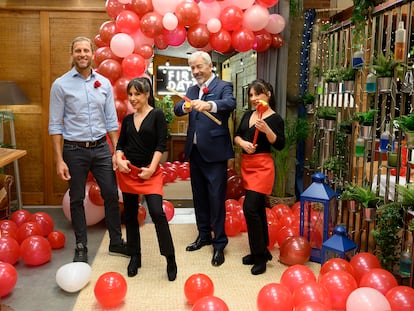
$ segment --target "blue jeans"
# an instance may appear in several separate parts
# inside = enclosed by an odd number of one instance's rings
[[[89,171],[93,174],[101,191],[102,198],[104,199],[105,217],[105,222],[109,233],[111,245],[118,245],[122,242],[121,224],[119,206],[118,190],[115,173],[112,166],[112,156],[107,142],[106,141],[93,148],[84,148],[76,145],[64,144],[63,151],[63,158],[67,165],[71,176],[69,184],[70,209],[73,229],[75,234],[76,243],[81,243],[87,246],[87,226],[84,208],[85,188]]]

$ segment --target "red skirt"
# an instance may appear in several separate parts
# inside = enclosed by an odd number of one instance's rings
[[[131,172],[129,173],[122,173],[117,170],[116,173],[119,187],[122,192],[137,194],[159,194],[163,197],[163,173],[160,167],[157,167],[157,169],[151,177],[147,181],[137,176],[140,169],[130,164]]]
[[[265,194],[271,194],[274,182],[275,173],[274,166],[274,162],[270,153],[261,153],[252,155],[248,154],[242,154],[241,169],[244,187],[246,190],[250,190]]]

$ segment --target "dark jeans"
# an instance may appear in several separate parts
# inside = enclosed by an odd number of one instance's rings
[[[247,229],[248,233],[248,237],[251,254],[256,255],[264,255],[266,251],[269,241],[267,221],[265,206],[265,196],[264,194],[249,190],[247,190],[245,194],[245,199],[243,205],[243,210],[246,221]]]
[[[74,145],[64,144],[63,151],[63,158],[67,165],[71,176],[69,183],[70,208],[72,223],[76,239],[76,243],[82,243],[87,246],[87,226],[84,208],[85,190],[86,183],[89,171],[93,174],[101,191],[101,194],[104,200],[105,216],[105,222],[109,233],[111,245],[117,245],[121,243],[122,238],[119,205],[118,190],[115,173],[112,164],[112,156],[107,142],[106,141],[93,148],[85,148]]]
[[[168,257],[174,255],[174,247],[167,219],[162,207],[162,196],[158,194],[153,194],[145,196],[150,216],[155,226],[159,247],[161,255]],[[141,255],[141,245],[139,228],[138,217],[138,209],[139,207],[138,194],[123,193],[124,207],[127,239],[128,255]]]

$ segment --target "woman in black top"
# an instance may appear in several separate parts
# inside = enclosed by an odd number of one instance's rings
[[[166,150],[167,125],[164,114],[161,110],[154,108],[154,98],[151,84],[148,78],[135,78],[130,81],[127,87],[128,99],[136,112],[124,117],[118,142],[116,148],[116,158],[118,183],[123,196],[126,226],[128,252],[132,256],[128,268],[128,276],[135,276],[141,266],[141,253],[139,227],[138,219],[139,195],[144,195],[147,203],[149,212],[153,222],[154,222],[161,254],[167,258],[167,273],[170,282],[176,279],[177,270],[174,247],[167,219],[162,207],[163,185],[162,171],[159,165],[162,154]]]
[[[241,168],[244,187],[246,191],[243,209],[246,220],[250,249],[251,253],[243,257],[242,264],[253,265],[250,272],[255,275],[264,273],[266,270],[266,265],[267,261],[273,259],[267,248],[269,243],[268,230],[265,207],[265,196],[271,193],[275,175],[274,164],[271,154],[271,145],[277,149],[282,149],[285,143],[284,130],[284,122],[280,115],[275,112],[275,99],[272,86],[268,83],[262,80],[255,80],[248,86],[248,95],[249,101],[255,110],[247,111],[243,116],[236,132],[234,140],[235,144],[243,148]],[[263,105],[267,108],[264,112],[260,112],[259,105]],[[257,132],[257,141],[255,141],[255,132]]]

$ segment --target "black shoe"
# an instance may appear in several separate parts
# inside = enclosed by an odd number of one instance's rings
[[[266,261],[265,261],[263,262],[262,262],[254,264],[252,268],[251,267],[251,272],[253,275],[257,275],[262,274],[266,271]]]
[[[88,251],[86,246],[81,243],[76,244],[75,253],[73,260],[73,262],[83,262],[88,263],[88,254],[87,256]]]
[[[219,250],[215,249],[214,250],[213,256],[211,262],[213,266],[219,266],[223,264],[225,260],[224,254],[223,250]]]
[[[194,251],[199,249],[204,246],[209,245],[213,244],[212,243],[211,239],[207,240],[202,240],[199,236],[195,241],[186,247],[186,251]]]
[[[169,281],[173,281],[176,279],[177,271],[177,267],[176,263],[175,258],[174,256],[168,256],[167,259],[167,271],[168,279]]]
[[[134,256],[131,256],[130,262],[127,269],[128,275],[130,277],[136,276],[138,272],[138,268],[142,267],[141,266],[141,256],[137,255],[132,255]]]
[[[242,263],[245,265],[254,265],[255,263],[255,259],[253,255],[252,254],[248,254],[242,258]],[[267,249],[266,252],[265,256],[268,262],[269,261],[273,259],[271,258],[273,258],[271,254]]]
[[[110,245],[109,248],[109,254],[111,255],[118,256],[129,257],[127,250],[127,246],[125,242],[122,239],[121,244],[115,245]]]

